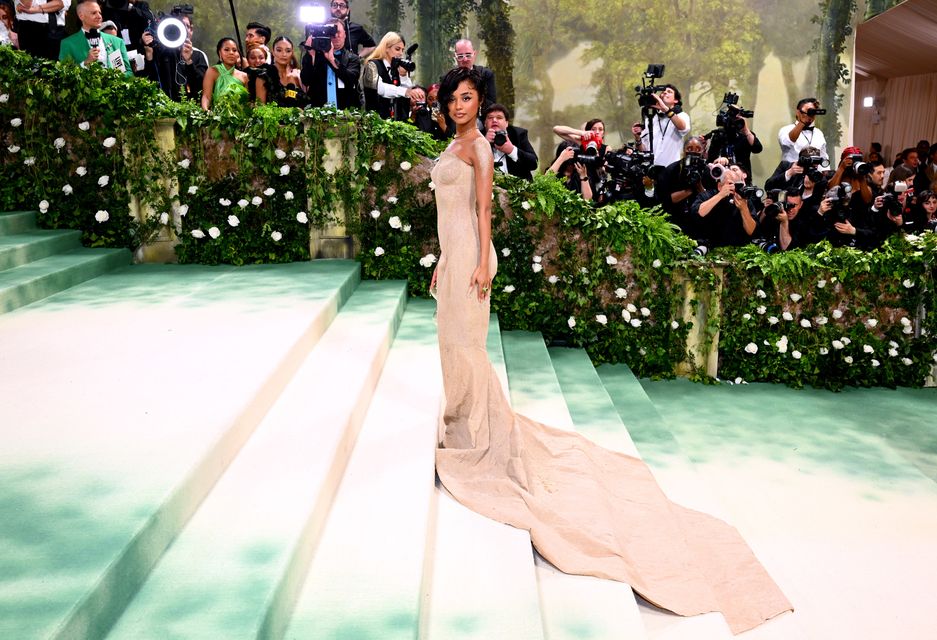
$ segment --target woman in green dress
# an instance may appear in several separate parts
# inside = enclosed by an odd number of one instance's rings
[[[209,68],[204,77],[202,95],[202,108],[209,111],[219,97],[225,95],[233,95],[246,102],[248,93],[247,87],[248,77],[246,73],[237,68],[241,58],[237,42],[233,38],[225,37],[220,40],[216,48],[220,63]]]

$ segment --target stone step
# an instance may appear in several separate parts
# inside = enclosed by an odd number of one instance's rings
[[[91,279],[118,267],[128,265],[133,257],[127,249],[89,249],[81,248],[68,252],[50,256],[0,272],[0,313],[5,313],[32,303]]]
[[[36,211],[15,211],[13,212],[0,212],[0,236],[5,235],[21,233],[36,229]]]
[[[360,266],[354,261],[317,261],[304,263],[243,267],[184,265],[137,265],[116,270],[0,318],[0,386],[4,391],[0,455],[0,547],[0,639],[103,638],[164,551],[269,410],[358,283]]]
[[[406,304],[406,283],[397,281],[363,281],[301,365],[250,438],[151,573],[108,637],[112,639],[153,637],[246,638],[282,638],[333,501]]]
[[[588,632],[588,637],[605,638],[646,638],[634,594],[628,584],[586,576],[578,576],[562,573],[537,554],[537,571],[546,636],[552,640],[575,640]],[[567,402],[541,334],[529,332],[512,331],[503,334],[504,351],[510,383],[512,405],[517,412],[545,424],[561,429],[578,430],[590,438],[592,434],[579,428],[582,424],[574,421],[567,406]],[[586,363],[591,370],[591,365],[586,355]]]
[[[434,453],[442,390],[433,301],[410,300],[330,512],[285,638],[300,640],[350,638],[390,640],[415,638],[418,634],[425,566],[432,566],[426,557],[433,547],[427,542],[434,499]]]
[[[435,509],[436,515],[429,537],[431,546],[419,637],[428,640],[545,640],[532,546],[528,532],[486,518],[461,505],[437,482]],[[488,339],[488,353],[496,374],[507,392],[507,378],[499,328],[496,318],[492,316]]]
[[[35,230],[11,235],[0,235],[0,271],[6,270],[56,254],[72,250],[80,247],[81,232],[66,230]]]

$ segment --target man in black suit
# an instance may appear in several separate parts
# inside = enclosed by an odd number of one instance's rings
[[[482,83],[485,93],[485,100],[482,106],[483,110],[488,108],[497,101],[496,89],[494,72],[490,69],[486,67],[474,64],[477,53],[474,49],[472,42],[467,39],[463,39],[456,42],[454,47],[456,66],[468,69],[473,68],[481,74]]]
[[[528,139],[528,130],[510,125],[510,115],[506,107],[500,104],[494,103],[485,110],[484,115],[485,134],[492,147],[494,158],[495,170],[527,180],[532,180],[532,172],[538,167],[538,158]],[[496,139],[497,133],[502,133],[506,138],[502,144],[497,144],[501,138]]]
[[[332,17],[342,21],[346,29],[346,43],[345,48],[359,56],[362,59],[366,58],[376,47],[376,43],[370,34],[361,25],[350,20],[350,0],[333,0],[330,4],[331,13]]]
[[[345,34],[344,23],[340,20],[332,19],[325,24],[336,25],[336,33],[332,38],[332,50],[323,53],[311,49],[311,36],[303,45],[305,52],[302,58],[301,79],[306,89],[310,105],[316,107],[332,104],[340,109],[361,108],[361,99],[358,85],[361,69],[361,62],[358,56],[345,48]]]

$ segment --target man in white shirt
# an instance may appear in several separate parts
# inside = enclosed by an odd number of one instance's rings
[[[65,14],[71,4],[71,0],[18,0],[16,7],[17,31],[20,49],[27,51],[35,56],[55,60],[59,60],[59,44],[65,34]]]
[[[829,159],[825,137],[821,131],[814,126],[816,116],[826,114],[825,110],[820,110],[818,100],[814,98],[805,98],[798,101],[795,113],[795,123],[781,128],[778,134],[779,143],[782,151],[781,161],[795,162],[801,150],[805,147],[809,146],[817,148],[824,159]]]
[[[680,91],[670,83],[658,94],[652,94],[657,103],[651,106],[659,113],[645,119],[645,123],[635,123],[631,129],[641,151],[650,151],[653,144],[654,165],[665,167],[681,159],[683,151],[683,139],[690,132],[691,123],[689,115],[682,111],[682,103]],[[654,134],[651,141],[651,130]]]

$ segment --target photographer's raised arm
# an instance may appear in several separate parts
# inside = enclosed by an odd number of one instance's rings
[[[718,204],[727,197],[729,197],[734,194],[734,186],[730,181],[725,181],[720,184],[716,193],[711,197],[700,204],[698,208],[698,216],[703,217],[709,215]]]
[[[558,125],[553,127],[554,134],[563,139],[569,142],[579,144],[581,140],[588,132],[563,125]]]

